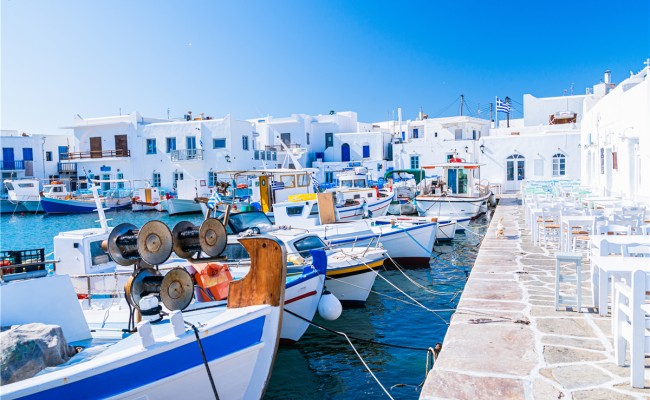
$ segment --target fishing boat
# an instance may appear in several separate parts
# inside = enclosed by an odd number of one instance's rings
[[[66,184],[60,181],[53,181],[48,184],[43,185],[43,190],[41,194],[41,206],[46,213],[51,214],[89,213],[95,211],[96,205],[92,195],[84,194],[74,194],[68,191]],[[101,198],[102,207],[106,208],[105,198]]]
[[[26,331],[46,330],[62,352],[55,365],[40,360],[40,356],[28,358],[23,354],[13,359],[12,368],[17,372],[22,365],[42,363],[42,367],[23,374],[14,373],[3,381],[0,392],[3,399],[32,398],[171,398],[187,396],[189,387],[195,397],[260,399],[269,380],[278,345],[286,275],[286,251],[280,243],[267,237],[241,239],[252,259],[249,275],[230,284],[227,304],[216,302],[192,302],[193,292],[191,276],[184,269],[175,269],[159,279],[152,279],[153,270],[139,263],[125,295],[144,319],[134,326],[134,313],[105,311],[103,320],[96,320],[95,312],[82,310],[69,276],[57,275],[35,279],[17,280],[0,285],[0,303],[3,325],[13,327],[2,335],[25,335]],[[3,340],[2,346],[7,352],[20,343]],[[153,281],[160,283],[157,288],[151,285]],[[160,297],[161,305],[152,291]]]
[[[376,187],[370,187],[368,183],[367,172],[367,168],[363,167],[355,167],[354,169],[346,171],[338,175],[339,185],[333,188],[326,189],[326,193],[334,193],[335,206],[334,209],[336,222],[341,222],[361,219],[365,217],[379,217],[387,214],[389,206],[395,197],[395,193],[381,191]],[[324,199],[322,195],[320,199]]]
[[[161,194],[159,188],[153,187],[146,187],[144,188],[137,188],[131,200],[131,207],[133,212],[142,211],[163,211],[163,202],[165,198],[164,194]]]
[[[40,197],[39,193],[40,187],[40,182],[35,179],[22,179],[16,180],[8,179],[3,182],[7,192],[7,197],[6,201],[9,203],[6,208],[12,212],[26,212],[35,213],[43,211],[40,204]]]
[[[305,229],[317,234],[327,243],[334,246],[346,246],[350,245],[363,246],[372,243],[379,243],[388,253],[391,259],[399,264],[410,265],[417,265],[428,264],[436,237],[438,223],[430,219],[423,223],[413,224],[408,224],[401,220],[387,216],[368,218],[339,223],[320,224],[320,213],[312,212],[319,206],[316,200],[304,200],[303,201],[282,203],[275,206],[274,216],[276,225]],[[244,213],[237,218],[251,218],[250,223],[266,223],[257,219],[254,215]],[[241,222],[244,227],[248,222]]]
[[[201,208],[200,203],[195,200],[198,198],[211,196],[205,180],[189,179],[185,179],[176,181],[177,189],[177,196],[166,198],[166,208],[170,216],[173,215],[199,213],[201,212]]]
[[[486,211],[491,192],[487,186],[475,184],[474,171],[479,171],[480,164],[464,162],[457,158],[453,158],[447,163],[422,166],[424,170],[438,169],[442,171],[442,176],[433,180],[426,179],[419,183],[420,194],[415,199],[419,215],[424,216],[442,218],[461,218],[466,217],[475,218]]]

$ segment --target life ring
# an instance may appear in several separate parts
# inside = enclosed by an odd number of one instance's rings
[[[454,157],[449,160],[450,163],[460,163],[464,161],[460,158]]]

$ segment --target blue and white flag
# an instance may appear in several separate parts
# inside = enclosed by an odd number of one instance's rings
[[[504,112],[509,114],[511,111],[511,105],[508,103],[504,101],[502,101],[498,98],[496,98],[496,111],[499,112]]]
[[[312,174],[311,176],[312,184],[314,192],[318,192],[320,187],[320,183],[317,179],[315,175]]]
[[[280,181],[272,181],[270,187],[272,191],[283,189],[285,188],[285,186],[284,182]]]
[[[207,207],[211,209],[214,209],[216,206],[218,202],[219,204],[222,200],[216,189],[212,194],[207,203]]]
[[[93,183],[88,173],[84,168],[83,170],[88,183],[89,187],[92,187],[93,185]]]

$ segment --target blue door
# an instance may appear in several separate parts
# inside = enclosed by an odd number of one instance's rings
[[[14,168],[14,149],[12,148],[3,148],[3,169],[6,170],[13,170]]]
[[[68,158],[68,146],[58,146],[59,160],[67,160]]]
[[[453,194],[459,193],[457,191],[457,170],[455,169],[449,169],[448,172],[448,176],[447,183]]]
[[[349,144],[345,143],[341,146],[341,160],[344,162],[350,161],[350,148]]]

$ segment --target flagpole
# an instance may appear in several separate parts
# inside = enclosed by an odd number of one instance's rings
[[[499,113],[498,106],[498,99],[495,95],[495,108],[496,106],[495,113],[495,128],[498,129],[498,111]]]

